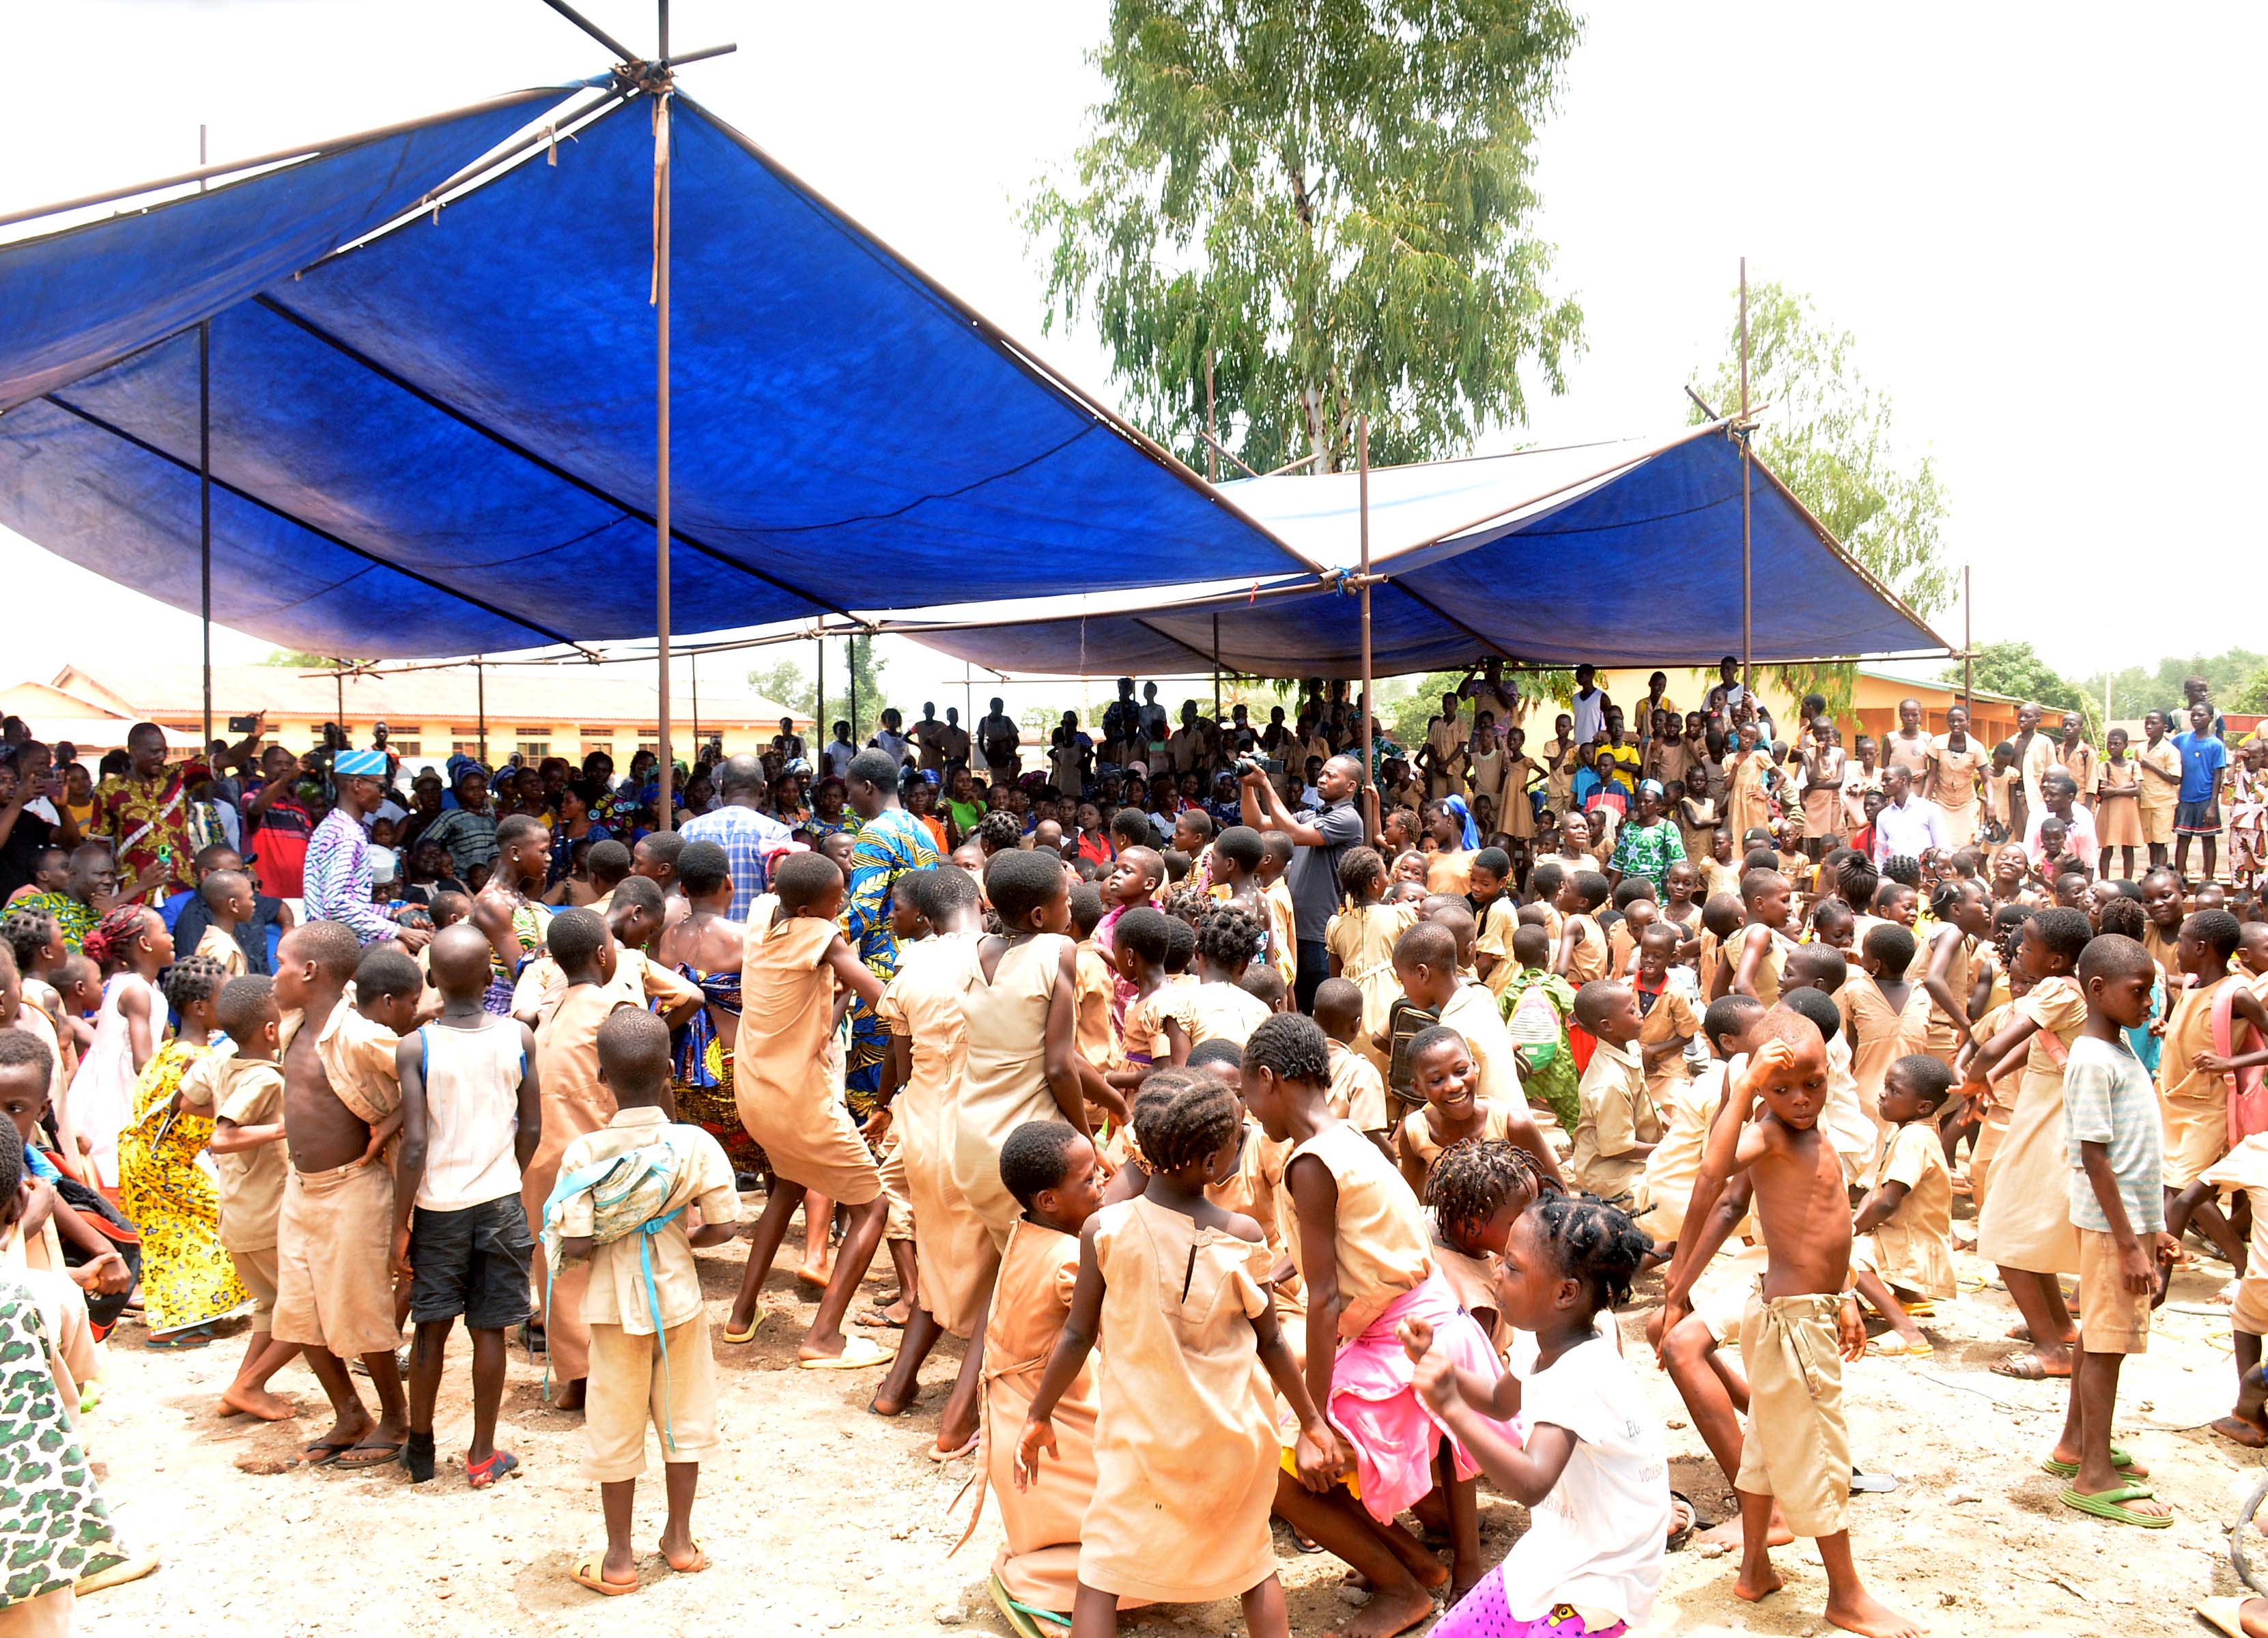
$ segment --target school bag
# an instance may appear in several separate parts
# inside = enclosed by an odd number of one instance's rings
[[[559,1176],[543,1206],[541,1238],[546,1259],[544,1310],[548,1316],[564,1236],[561,1225],[568,1203],[587,1195],[593,1210],[593,1241],[603,1246],[637,1235],[641,1279],[661,1358],[665,1407],[671,1402],[668,1365],[652,1254],[652,1237],[683,1214],[684,1206],[664,1211],[688,1159],[674,1141],[672,1128],[653,1141]],[[665,1409],[664,1437],[674,1451],[674,1420]],[[547,1348],[543,1393],[549,1398],[550,1354]]]

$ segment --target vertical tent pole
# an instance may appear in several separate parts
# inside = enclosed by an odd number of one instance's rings
[[[485,677],[483,659],[475,657],[477,727],[479,760],[484,771],[490,764],[487,721],[485,705]]]
[[[212,614],[212,565],[210,385],[210,321],[199,323],[199,461],[201,531],[201,592],[202,714],[202,754],[209,749],[213,737],[213,705],[211,633]],[[207,163],[207,127],[200,123],[200,167]],[[199,193],[205,192],[205,183],[200,180]]]
[[[964,666],[964,731],[973,734],[973,725],[976,720],[973,711],[973,667],[965,660]]]
[[[1213,671],[1214,720],[1217,731],[1223,726],[1222,701],[1222,687],[1219,614],[1215,611],[1211,617]]]
[[[694,756],[697,761],[700,752],[700,721],[698,713],[697,649],[689,653],[688,656],[691,691],[692,729],[695,744]]]
[[[671,169],[668,88],[666,81],[655,96],[654,271],[653,281],[657,343],[657,575],[659,828],[666,831],[674,828],[672,787],[674,772],[670,728],[670,350]],[[659,0],[659,59],[666,63],[668,53],[668,0]]]
[[[336,697],[336,725],[343,735],[345,730],[343,702],[343,679],[345,675],[346,662],[342,660],[335,659],[335,684]]]
[[[827,705],[824,688],[825,670],[825,653],[824,638],[823,634],[816,639],[817,659],[817,675],[814,728],[814,736],[821,738],[821,750],[828,742],[825,736],[829,730],[826,722]],[[815,775],[823,760],[823,756],[813,759],[813,769]]]
[[[1751,433],[1748,424],[1749,411],[1749,369],[1747,283],[1744,256],[1740,261],[1741,424],[1742,491],[1742,690],[1754,693],[1753,667],[1751,496]]]
[[[1359,758],[1364,788],[1372,787],[1374,741],[1373,689],[1371,556],[1368,524],[1368,482],[1367,416],[1366,411],[1359,417],[1358,435],[1359,535],[1361,581],[1359,591],[1360,658],[1362,675],[1361,745]]]
[[[1970,566],[1964,562],[1963,573],[1963,605],[1964,624],[1963,655],[1963,686],[1964,702],[1973,725],[1976,714],[1973,692],[1973,653],[1972,610],[1970,600]],[[2109,714],[2108,694],[2110,683],[2106,676],[2106,725]]]
[[[1213,352],[1209,345],[1205,359],[1206,419],[1206,473],[1208,482],[1218,482],[1215,412],[1214,367]]]
[[[858,639],[855,633],[846,638],[845,668],[848,675],[848,711],[851,744],[855,747],[858,731],[858,670],[856,644]]]

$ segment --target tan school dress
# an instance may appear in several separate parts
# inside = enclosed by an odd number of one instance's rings
[[[2078,1241],[2069,1216],[2069,1165],[2063,1126],[2065,1066],[2069,1046],[2085,1025],[2086,1000],[2072,978],[2060,975],[2043,980],[2014,1006],[2014,1015],[2028,1017],[2039,1026],[2032,1039],[2006,1137],[1992,1162],[1992,1182],[1978,1219],[1978,1255],[1989,1263],[2038,1273],[2078,1273]]]
[[[2146,843],[2139,796],[2112,795],[2113,792],[2139,791],[2139,768],[2132,759],[2115,762],[2105,760],[2100,764],[2095,813],[2098,845],[2103,848],[2143,846]]]
[[[1847,755],[1838,747],[1830,747],[1827,755],[1818,762],[1815,771],[1808,758],[1805,767],[1806,783],[1802,799],[1803,833],[1807,837],[1832,838],[1841,834],[1841,794]]]
[[[549,1280],[540,1236],[544,1205],[559,1177],[563,1155],[573,1140],[608,1125],[617,1110],[613,1095],[598,1081],[596,1036],[600,1025],[626,1001],[612,987],[585,984],[570,987],[535,1032],[540,1088],[541,1135],[537,1149],[523,1176],[522,1199],[530,1228],[538,1238],[531,1265],[536,1301],[544,1304],[547,1289],[551,1296],[542,1313],[552,1372],[564,1382],[588,1375],[589,1331],[581,1313],[591,1266],[587,1259]]]
[[[2223,986],[2239,980],[2224,976],[2182,992],[2177,1000],[2162,1043],[2158,1072],[2162,1124],[2163,1180],[2167,1188],[2182,1190],[2220,1161],[2229,1150],[2228,1119],[2230,1076],[2227,1074],[2197,1070],[2191,1062],[2195,1054],[2214,1051],[2212,1015],[2215,999]]]
[[[952,1179],[987,1228],[995,1245],[1003,1247],[1022,1209],[999,1177],[999,1155],[1008,1135],[1026,1122],[1062,1119],[1044,1070],[1046,1022],[1068,938],[1039,933],[1004,950],[989,982],[979,967],[966,1004],[967,1061],[952,1152]]]
[[[831,919],[784,915],[773,921],[777,896],[765,894],[751,907],[742,965],[742,1015],[735,1049],[734,1097],[744,1126],[764,1151],[779,1177],[853,1207],[871,1202],[882,1193],[879,1169],[843,1100],[843,1054],[832,1027],[834,978],[821,963],[840,928]]]
[[[1094,1244],[1106,1288],[1101,1322],[1099,1414],[1095,1435],[1096,1482],[1079,1532],[1078,1581],[1101,1591],[1161,1602],[1196,1604],[1242,1594],[1276,1574],[1270,1519],[1280,1452],[1272,1390],[1259,1358],[1251,1320],[1267,1309],[1263,1243],[1249,1242],[1139,1198],[1103,1207],[1094,1221]]]
[[[1911,1050],[1926,1051],[1953,1069],[1958,1051],[1970,1037],[1928,994],[1922,982],[1937,944],[1949,936],[1956,943],[1945,981],[1954,995],[1966,1002],[1974,984],[1974,963],[1977,939],[1949,926],[1943,926],[1919,949],[1907,976],[1912,988],[1908,1001],[1911,1009],[1913,995],[1922,996],[1926,1016],[1919,1045]]]
[[[1393,963],[1393,948],[1401,933],[1417,922],[1417,905],[1389,905],[1375,902],[1344,909],[1326,922],[1325,942],[1329,953],[1338,959],[1341,976],[1356,984],[1363,995],[1362,1028],[1354,1046],[1383,1072],[1388,1068],[1387,1053],[1374,1045],[1373,1037],[1385,1031],[1393,1002],[1403,995]]]
[[[1945,739],[1936,742],[1929,754],[1936,781],[1931,798],[1939,808],[1948,846],[1956,850],[1974,843],[1982,816],[1978,779],[1989,764],[1989,754],[1973,735],[1970,735],[1964,749],[1955,752]]]
[[[1013,1477],[1014,1455],[1030,1404],[1068,1315],[1080,1262],[1079,1239],[1026,1219],[1012,1228],[987,1321],[982,1393],[983,1444],[989,1484],[999,1509],[1005,1541],[992,1567],[1012,1598],[1036,1608],[1069,1612],[1075,1599],[1082,1524],[1097,1481],[1095,1440],[1099,1406],[1093,1354],[1059,1398],[1051,1420],[1057,1450],[1042,1459],[1031,1487],[1020,1491]]]
[[[893,1126],[898,1135],[913,1215],[920,1304],[940,1325],[966,1340],[986,1297],[995,1252],[990,1231],[953,1181],[951,1162],[966,1064],[964,1005],[976,985],[976,933],[938,936],[901,947],[900,969],[887,988],[877,1013],[891,1034],[908,1037],[910,1062],[908,1081],[893,1103]]]

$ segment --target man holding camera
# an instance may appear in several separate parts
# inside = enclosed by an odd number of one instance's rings
[[[1315,782],[1321,808],[1296,815],[1287,807],[1259,760],[1240,756],[1234,765],[1241,790],[1241,816],[1254,830],[1284,831],[1295,845],[1294,856],[1285,874],[1292,900],[1297,938],[1296,1004],[1302,1012],[1312,1010],[1314,990],[1330,974],[1323,933],[1340,902],[1338,863],[1349,849],[1375,837],[1377,826],[1375,790],[1363,786],[1360,764],[1356,756],[1343,755],[1329,758]],[[1357,807],[1358,787],[1364,792],[1363,807]]]

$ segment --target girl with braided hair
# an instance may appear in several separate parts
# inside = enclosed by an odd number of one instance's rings
[[[1262,944],[1263,928],[1254,915],[1233,907],[1224,906],[1204,911],[1196,926],[1195,982],[1171,992],[1164,1007],[1186,1035],[1188,1050],[1217,1039],[1241,1046],[1259,1023],[1271,1015],[1267,1004],[1241,987],[1239,981],[1250,966]]]
[[[1457,1142],[1439,1154],[1424,1182],[1433,1256],[1461,1305],[1482,1330],[1500,1358],[1510,1342],[1513,1330],[1503,1316],[1498,1289],[1503,1255],[1513,1227],[1547,1187],[1531,1155],[1511,1143],[1492,1138],[1474,1138]]]
[[[200,1349],[210,1342],[217,1324],[252,1301],[219,1238],[218,1198],[211,1177],[195,1162],[212,1138],[213,1118],[185,1109],[180,1089],[185,1073],[211,1051],[216,998],[229,975],[216,960],[194,956],[173,964],[164,978],[164,998],[180,1016],[178,1032],[152,1053],[133,1087],[132,1125],[118,1135],[119,1203],[140,1231],[143,1249],[141,1284],[151,1349]]]
[[[1624,1300],[1653,1242],[1623,1211],[1594,1199],[1547,1191],[1512,1225],[1498,1288],[1506,1320],[1515,1328],[1510,1375],[1492,1380],[1458,1369],[1423,1322],[1409,1322],[1402,1332],[1422,1399],[1475,1454],[1499,1490],[1530,1509],[1530,1528],[1506,1556],[1432,1628],[1440,1638],[1610,1638],[1646,1618],[1662,1581],[1670,1506],[1661,1426],[1612,1336],[1611,1310]],[[1527,1427],[1522,1439],[1506,1438],[1502,1423],[1516,1413]]]
[[[128,904],[111,910],[82,937],[81,949],[102,975],[102,996],[92,1037],[69,1088],[65,1124],[84,1152],[91,1183],[114,1197],[119,1187],[118,1138],[121,1131],[132,1122],[136,1080],[155,1054],[162,1039],[166,1014],[156,984],[157,976],[173,962],[173,941],[160,915],[145,905]]]
[[[1093,1494],[1080,1524],[1071,1630],[1081,1634],[1115,1633],[1119,1599],[1193,1604],[1238,1595],[1253,1638],[1289,1638],[1289,1624],[1268,1519],[1282,1470],[1275,1406],[1258,1366],[1292,1409],[1301,1430],[1291,1457],[1301,1483],[1329,1485],[1340,1441],[1319,1412],[1283,1339],[1266,1280],[1270,1258],[1260,1225],[1213,1202],[1205,1192],[1236,1169],[1245,1129],[1235,1094],[1209,1074],[1168,1097],[1140,1101],[1135,1125],[1151,1175],[1140,1196],[1103,1206],[1082,1225],[1079,1270],[1060,1335],[1035,1390],[1013,1459],[1016,1487],[1027,1491],[1057,1447],[1053,1414],[1086,1367],[1098,1336],[1108,1335],[1100,1366]]]

